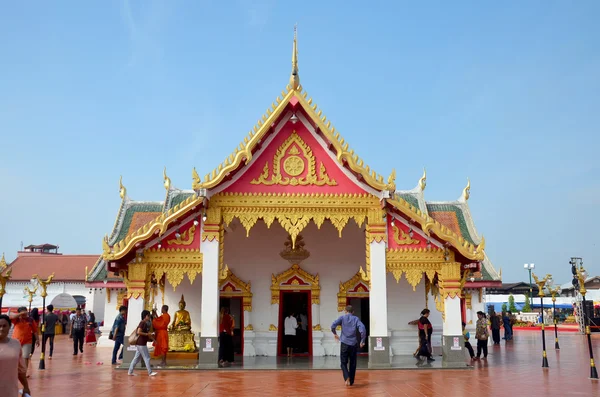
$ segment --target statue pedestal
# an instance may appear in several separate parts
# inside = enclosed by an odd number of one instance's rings
[[[194,338],[194,334],[190,331],[169,331],[168,335],[169,341],[169,351],[174,352],[197,352],[197,347]]]

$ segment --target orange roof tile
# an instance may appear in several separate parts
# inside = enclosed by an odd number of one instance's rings
[[[19,252],[17,258],[1,273],[4,274],[12,268],[11,281],[26,281],[31,279],[32,275],[37,274],[44,279],[54,272],[55,276],[54,281],[79,281],[83,282],[85,279],[85,267],[90,272],[98,259],[98,255],[73,255],[51,254],[45,254],[25,252]]]

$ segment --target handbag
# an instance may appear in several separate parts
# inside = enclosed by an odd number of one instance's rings
[[[114,340],[114,334],[112,330],[110,331],[108,336],[109,340]]]
[[[128,338],[128,341],[129,345],[136,345],[139,336],[137,333],[137,327],[130,335]]]

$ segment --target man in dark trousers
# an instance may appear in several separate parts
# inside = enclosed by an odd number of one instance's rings
[[[49,340],[49,344],[50,348],[49,353],[49,358],[51,359],[53,354],[55,333],[55,327],[58,322],[58,316],[54,313],[54,309],[53,305],[48,305],[47,308],[48,313],[45,316],[44,329],[43,336],[43,340],[42,342],[45,347],[46,341]]]
[[[490,320],[492,332],[493,343],[496,345],[500,344],[500,323],[501,319],[496,312],[492,310],[490,316]]]
[[[344,380],[346,386],[352,386],[354,383],[356,370],[358,347],[364,348],[366,336],[366,328],[359,318],[353,314],[355,309],[349,304],[345,309],[345,313],[332,323],[331,330],[334,335],[335,339],[341,342],[340,357]],[[336,328],[341,325],[341,336],[337,336]],[[357,333],[360,333],[360,340],[358,340]]]
[[[80,307],[78,307],[74,316],[71,322],[71,336],[73,340],[74,356],[78,355],[78,348],[81,353],[83,353],[83,347],[84,341],[85,331],[87,320],[86,316],[82,312]]]

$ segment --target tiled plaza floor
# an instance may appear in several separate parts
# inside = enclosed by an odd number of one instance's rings
[[[326,370],[320,371],[239,371],[234,367],[216,371],[162,371],[153,379],[138,370],[139,376],[129,377],[126,371],[114,370],[110,365],[111,348],[86,347],[83,355],[72,356],[72,345],[67,337],[57,338],[54,359],[46,361],[46,371],[38,371],[39,355],[36,351],[30,382],[33,397],[76,397],[129,396],[133,397],[212,396],[397,396],[509,396],[600,396],[600,383],[589,380],[589,361],[586,341],[582,335],[571,333],[560,334],[561,351],[555,351],[553,335],[547,335],[549,369],[542,369],[541,338],[540,333],[516,332],[514,342],[491,348],[487,361],[474,362],[475,370],[391,370],[377,371],[359,370],[355,385],[349,388],[344,386],[341,371]],[[600,335],[594,335],[595,356],[600,360]]]

